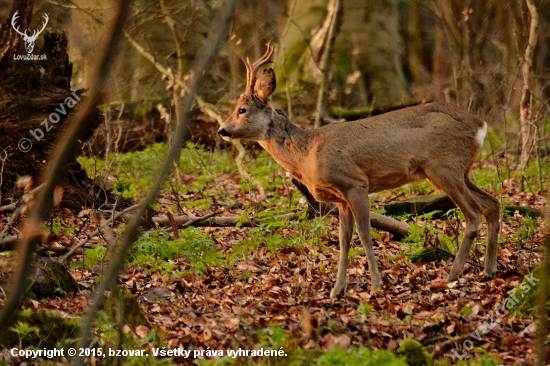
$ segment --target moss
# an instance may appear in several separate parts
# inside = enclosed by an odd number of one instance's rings
[[[119,285],[118,291],[113,291],[107,300],[103,309],[105,313],[113,323],[118,323],[119,303],[119,298],[121,295],[123,302],[122,310],[124,317],[124,323],[135,326],[140,325],[144,325],[148,326],[149,324],[137,301],[127,289]]]
[[[78,285],[65,268],[57,262],[47,258],[41,258],[36,263],[31,276],[33,283],[31,290],[31,297],[36,298],[47,298],[59,296],[64,296],[69,293],[78,291]]]
[[[422,346],[418,341],[411,339],[404,339],[401,345],[395,353],[399,356],[403,356],[406,360],[409,366],[430,366],[434,365],[434,361],[432,357]]]
[[[356,109],[346,109],[339,107],[330,107],[330,113],[335,117],[339,118],[343,118],[347,120],[353,120],[368,117],[372,113],[373,109],[372,107],[368,107]]]
[[[64,319],[50,312],[25,310],[26,311],[18,311],[14,313],[8,326],[8,331],[4,333],[3,337],[0,341],[0,347],[19,347],[20,336],[9,328],[16,327],[19,322],[27,324],[35,330],[26,335],[21,336],[21,340],[23,348],[40,346],[40,348],[51,349],[59,345],[60,342],[67,346],[74,345],[72,340],[75,340],[79,328],[77,319]]]
[[[440,193],[438,194],[432,194],[424,196],[418,195],[405,200],[391,203],[385,206],[385,213],[390,216],[397,217],[409,214],[416,215],[424,214],[429,212],[440,211],[445,212],[456,207],[453,201],[444,193]],[[434,215],[433,218],[438,218],[439,216]]]
[[[442,260],[446,260],[448,257],[432,248],[426,247],[420,247],[419,249],[411,254],[410,259],[412,263],[425,262],[434,262]]]
[[[518,211],[522,216],[527,217],[535,218],[544,216],[544,212],[538,209],[528,206],[508,205],[504,206],[504,212],[510,215],[514,215],[515,211]]]

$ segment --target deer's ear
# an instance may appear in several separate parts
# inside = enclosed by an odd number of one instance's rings
[[[264,69],[259,79],[257,80],[254,88],[256,96],[263,102],[267,102],[269,98],[273,93],[276,87],[276,79],[274,71],[270,68],[271,69]]]

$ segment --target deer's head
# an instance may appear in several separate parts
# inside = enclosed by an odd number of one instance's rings
[[[14,30],[21,36],[25,43],[25,47],[28,54],[32,53],[35,45],[36,40],[41,32],[45,29],[49,19],[47,14],[44,14],[44,20],[43,24],[42,29],[34,31],[32,35],[28,35],[27,32],[29,30],[25,30],[25,32],[21,32],[16,24],[16,21],[18,17],[18,11],[16,11],[12,18],[11,24]]]
[[[270,98],[276,87],[276,81],[273,69],[264,69],[259,79],[256,78],[259,68],[268,63],[272,62],[270,59],[273,53],[273,47],[268,43],[266,53],[258,60],[251,65],[248,59],[243,61],[247,70],[247,80],[246,89],[239,99],[236,108],[223,124],[218,131],[219,135],[225,140],[236,139],[245,139],[257,141],[264,140],[272,117],[273,109],[270,102]]]

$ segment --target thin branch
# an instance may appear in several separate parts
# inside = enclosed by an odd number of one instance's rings
[[[2,148],[2,152],[3,150],[4,157],[0,157],[1,164],[0,165],[0,204],[2,201],[2,191],[3,179],[3,175],[5,164],[8,158],[8,154],[6,150]]]
[[[185,228],[187,227],[196,225],[196,224],[206,220],[220,214],[220,212],[211,212],[211,213],[204,215],[203,216],[191,219],[183,224],[182,223],[181,228]],[[173,218],[168,217],[169,220],[172,225],[172,227],[166,229],[165,232],[168,233],[177,230],[177,224],[174,218],[172,217]],[[177,234],[176,237],[178,237]]]
[[[108,219],[104,221],[101,225],[99,225],[95,231],[88,235],[85,239],[81,240],[78,244],[70,249],[70,251],[57,261],[61,264],[65,264],[68,259],[73,255],[81,248],[87,244],[90,240],[100,233],[103,228],[116,220],[125,214],[139,207],[139,204],[136,204],[121,211],[112,216]]]
[[[434,249],[434,251],[438,252],[453,259],[453,260],[455,259],[455,255],[451,253],[450,252],[434,246],[432,243],[430,243]],[[467,260],[466,263],[467,263],[478,268],[484,269],[484,267],[483,266],[471,261]]]
[[[290,82],[288,76],[286,65],[286,61],[283,56],[282,69],[285,79],[285,91],[287,99],[287,113],[289,120],[292,120],[292,103],[290,89]],[[280,37],[280,42],[281,48],[283,55],[287,54],[286,48],[284,40],[290,28],[291,22],[292,17],[298,0],[294,0],[290,9],[290,13],[288,17],[286,26]]]
[[[0,238],[0,252],[9,251],[13,250],[15,247],[15,245],[19,239],[19,237],[15,235],[11,235],[13,236],[7,236]]]
[[[38,192],[43,188],[44,184],[42,184],[29,192],[23,195],[21,199],[15,204],[15,211],[9,219],[8,222],[0,233],[0,237],[7,234],[11,234],[13,229],[20,219],[26,210],[27,206],[26,207],[27,198],[34,194]]]

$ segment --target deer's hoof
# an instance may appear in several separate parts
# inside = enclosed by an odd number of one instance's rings
[[[383,290],[383,282],[381,278],[380,277],[376,278],[376,276],[372,281],[372,293],[375,294],[381,294]]]
[[[484,270],[485,272],[485,277],[490,278],[494,278],[498,271],[497,272],[497,268],[496,263],[493,265],[486,265]]]
[[[449,282],[456,281],[462,272],[462,269],[458,270],[453,266],[449,274],[448,280]]]
[[[373,286],[371,291],[372,295],[379,295],[383,294],[383,286],[381,285],[377,285],[379,286]]]
[[[486,270],[485,269],[485,274],[482,280],[480,281],[484,282],[489,281],[495,278],[496,276],[496,271],[494,272],[489,272]]]
[[[330,294],[330,298],[335,298],[341,295],[344,295],[345,291],[345,286],[341,285],[342,286],[336,285],[335,285]]]

